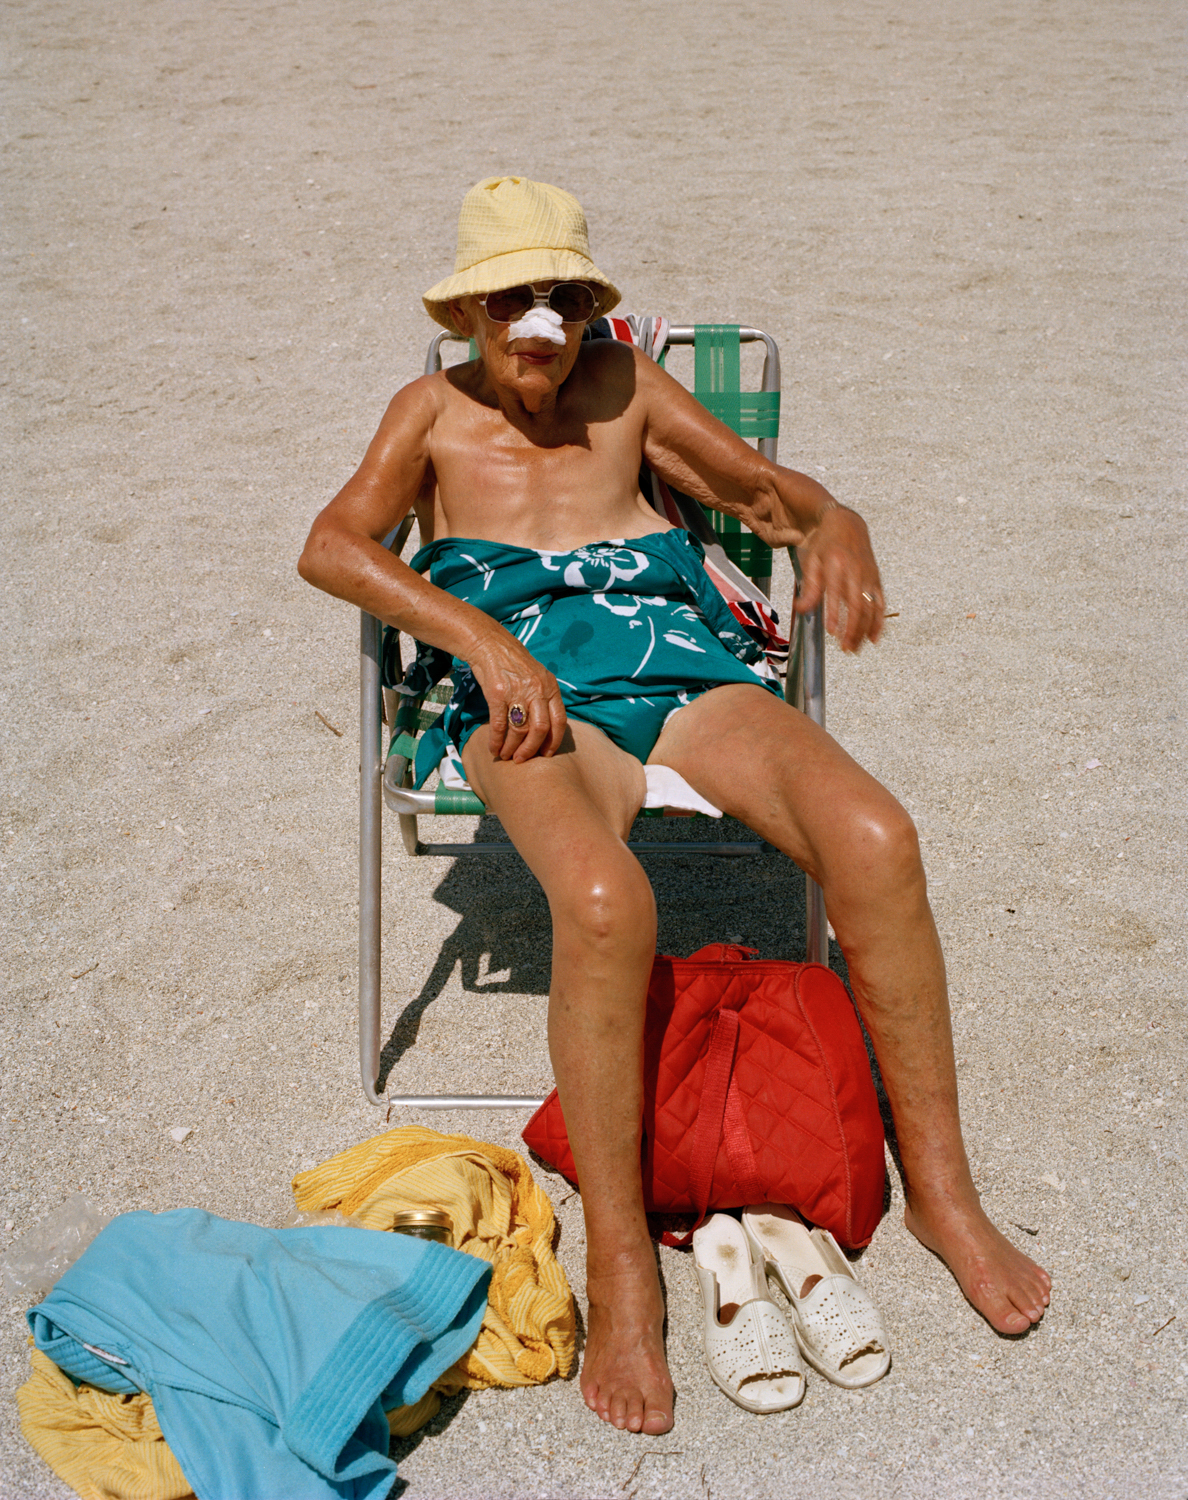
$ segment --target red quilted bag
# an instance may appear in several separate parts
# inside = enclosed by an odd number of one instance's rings
[[[752,949],[714,943],[683,959],[660,956],[654,962],[648,991],[644,1049],[643,1186],[648,1211],[706,1214],[710,1210],[771,1201],[791,1205],[810,1221],[829,1230],[842,1245],[855,1248],[868,1244],[881,1217],[884,1189],[883,1129],[861,1030],[843,983],[822,965],[759,960]],[[525,1144],[576,1184],[576,1170],[555,1088],[522,1132]]]

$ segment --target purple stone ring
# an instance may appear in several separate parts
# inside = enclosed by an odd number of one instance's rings
[[[509,706],[508,719],[511,726],[518,730],[525,727],[528,717],[525,708],[516,702]]]

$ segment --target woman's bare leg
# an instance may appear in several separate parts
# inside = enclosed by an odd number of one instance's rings
[[[624,842],[646,791],[642,766],[593,727],[571,720],[565,746],[557,756],[520,763],[491,760],[483,729],[468,742],[462,756],[471,784],[495,814],[546,892],[554,927],[549,1013],[550,1054],[580,1182],[587,1235],[588,1327],[580,1386],[591,1410],[617,1427],[657,1434],[672,1427],[673,1390],[663,1351],[664,1308],[643,1205],[640,1171],[644,1005],[656,938],[654,898],[647,877]]]
[[[672,717],[650,758],[679,772],[696,790],[788,854],[822,886],[831,923],[847,961],[855,997],[874,1045],[894,1117],[905,1179],[906,1223],[919,1240],[945,1260],[971,1304],[1001,1333],[1018,1334],[1042,1317],[1051,1286],[1049,1275],[1007,1241],[984,1214],[972,1180],[961,1133],[943,955],[930,910],[914,826],[900,805],[819,727],[757,686],[715,688]]]

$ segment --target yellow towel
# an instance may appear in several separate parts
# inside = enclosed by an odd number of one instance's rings
[[[85,1500],[193,1500],[193,1492],[171,1450],[164,1441],[148,1395],[115,1395],[85,1385],[78,1387],[40,1351],[32,1349],[32,1375],[16,1392],[22,1433],[53,1471]]]
[[[428,1206],[444,1208],[453,1219],[453,1246],[494,1264],[487,1309],[476,1345],[433,1385],[438,1392],[540,1383],[554,1374],[569,1376],[575,1361],[576,1329],[573,1298],[563,1271],[552,1251],[555,1223],[551,1205],[519,1154],[463,1135],[445,1135],[420,1127],[406,1127],[367,1140],[293,1179],[296,1205],[305,1212],[334,1209],[370,1228],[389,1230],[399,1210]],[[390,1415],[393,1432],[411,1432],[435,1415],[437,1403],[422,1412],[423,1402]]]

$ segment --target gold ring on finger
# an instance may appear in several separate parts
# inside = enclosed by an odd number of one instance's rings
[[[518,703],[514,703],[509,706],[508,715],[509,722],[513,728],[520,730],[526,725],[528,717],[525,707]]]

